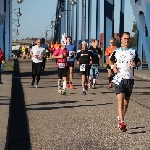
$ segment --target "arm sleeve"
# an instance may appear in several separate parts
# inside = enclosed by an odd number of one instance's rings
[[[76,58],[77,61],[79,61],[80,56],[80,52],[78,52]]]
[[[137,52],[135,52],[135,58],[134,59],[135,63],[142,62],[140,60]]]
[[[110,56],[110,60],[113,61],[117,60],[116,59],[116,55],[115,57],[116,51],[113,51],[112,55]]]

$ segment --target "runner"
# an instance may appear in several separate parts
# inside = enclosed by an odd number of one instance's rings
[[[82,42],[82,49],[81,51],[77,53],[76,60],[77,58],[77,65],[78,63],[80,67],[80,71],[82,76],[82,83],[83,91],[83,95],[86,95],[86,91],[84,90],[88,90],[88,86],[87,88],[88,83],[88,79],[90,72],[90,65],[91,57],[93,60],[93,53],[90,51],[88,51],[87,46],[87,42]]]
[[[112,88],[112,83],[111,82],[113,78],[113,73],[112,75],[111,67],[109,65],[109,56],[111,56],[112,52],[116,49],[118,48],[115,46],[114,45],[114,39],[111,39],[109,42],[110,46],[106,48],[105,55],[106,57],[107,55],[106,64],[107,64],[108,76],[109,86],[107,87]]]
[[[31,84],[33,87],[34,83],[36,88],[38,87],[38,84],[40,80],[40,75],[42,67],[43,59],[46,55],[46,53],[45,48],[42,48],[41,45],[41,41],[39,38],[37,41],[37,45],[33,46],[32,49],[31,56],[32,54],[32,59],[33,63],[31,64],[33,64],[32,71],[32,80]],[[36,84],[35,83],[35,77],[37,77]]]
[[[90,69],[90,73],[89,80],[88,88],[91,88],[91,86],[94,90],[96,82],[96,78],[99,74],[99,60],[101,56],[101,50],[102,49],[98,48],[98,41],[96,40],[95,39],[93,44],[92,42],[92,46],[90,50],[91,50],[93,54],[92,65]]]
[[[69,35],[68,37],[66,37],[67,44],[66,47],[69,52],[68,67],[67,82],[67,86],[65,87],[69,88],[69,87],[73,89],[74,89],[73,80],[73,72],[75,57],[74,59],[75,55],[75,49],[76,49],[74,44],[72,44],[72,39]]]
[[[47,51],[49,49],[47,44],[45,43],[45,39],[43,37],[41,40],[41,47],[46,49],[44,50]],[[46,62],[46,54],[43,58],[42,69],[42,71],[44,71]]]
[[[109,63],[113,69],[114,73],[116,74],[113,79],[112,82],[114,82],[114,85],[116,92],[118,103],[118,126],[124,133],[127,129],[126,128],[126,125],[124,121],[124,117],[128,107],[129,101],[132,91],[134,83],[134,81],[133,68],[137,66],[139,67],[141,64],[137,51],[136,52],[133,48],[129,48],[130,37],[130,33],[128,32],[124,32],[121,37],[121,47],[113,51],[112,55],[110,57],[110,61]],[[115,66],[114,64],[115,62]]]
[[[50,57],[53,61],[52,57],[53,53],[55,49],[54,50],[54,46],[53,42],[51,42],[49,50],[50,50]]]
[[[61,47],[55,50],[52,56],[52,58],[57,59],[56,64],[56,65],[58,68],[58,92],[62,94],[62,95],[66,95],[66,80],[68,68],[67,66],[68,66],[67,62],[68,52],[66,48],[66,44],[67,43],[63,42],[61,43]],[[63,78],[63,89],[61,89],[61,82]]]
[[[0,84],[4,84],[3,83],[1,79],[1,71],[2,73],[1,68],[1,64],[3,63],[4,64],[5,63],[2,50],[0,47]]]
[[[58,49],[58,47],[59,49],[61,45],[59,44],[58,40],[56,40],[56,44],[54,44],[54,50]]]

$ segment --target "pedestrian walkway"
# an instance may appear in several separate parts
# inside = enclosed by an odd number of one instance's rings
[[[113,93],[113,89],[108,89],[107,71],[103,68],[100,69],[100,75],[95,89],[89,89],[86,95],[82,95],[81,77],[76,66],[74,76],[74,81],[75,89],[67,89],[67,95],[60,95],[57,91],[57,71],[55,65],[55,61],[48,61],[45,70],[42,74],[41,79],[39,84],[39,88],[31,87],[31,60],[19,60],[19,65],[20,71],[19,78],[15,78],[16,84],[19,84],[18,88],[20,88],[17,100],[15,102],[16,106],[12,105],[12,107],[19,107],[11,117],[13,121],[13,126],[10,122],[9,135],[9,149],[18,150],[26,150],[30,149],[35,150],[90,150],[119,149],[127,150],[136,149],[146,150],[150,149],[150,103],[149,99],[150,91],[150,82],[148,81],[137,79],[135,81],[135,87],[130,102],[129,108],[125,119],[128,131],[123,134],[117,127],[117,103],[115,94]]]
[[[7,130],[9,118],[9,109],[11,97],[11,93],[12,79],[12,71],[11,71],[6,67],[4,65],[4,68],[2,76],[2,80],[3,84],[0,84],[0,150],[4,150],[5,148],[7,137]],[[9,64],[13,66],[13,59],[11,60],[9,60]]]

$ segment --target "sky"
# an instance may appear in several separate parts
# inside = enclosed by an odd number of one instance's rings
[[[45,30],[49,30],[48,32],[48,36],[49,38],[52,34],[52,30],[50,27],[50,23],[52,19],[53,16],[55,15],[56,11],[57,0],[25,0],[20,4],[17,3],[17,0],[12,0],[12,10],[17,9],[15,8],[20,8],[20,11],[23,15],[19,18],[20,26],[18,29],[19,33],[19,36],[16,36],[15,32],[12,33],[13,38],[16,39],[20,39],[28,37],[32,38],[33,37],[44,37],[45,33],[44,34]],[[132,32],[133,21],[135,21],[135,19],[132,8],[130,2],[130,0],[125,0],[125,26],[124,30],[127,31]],[[115,13],[114,22],[114,32],[117,33],[119,32],[119,14],[120,3],[117,2],[120,0],[115,0],[115,6],[114,15]],[[104,12],[103,8],[104,0],[100,0],[101,6],[100,11],[101,9],[101,23],[100,30],[102,34],[104,28],[103,23],[104,18],[103,16]],[[96,36],[95,33],[95,22],[96,18],[94,17],[95,15],[95,11],[92,11],[92,17],[93,15],[92,24],[92,31],[93,31],[91,36],[94,38]],[[92,0],[92,10],[96,10],[96,0]],[[14,11],[12,15],[12,19],[17,19],[17,17],[15,13],[14,12],[18,12],[18,10]],[[12,29],[17,29],[16,25],[12,23]],[[81,2],[83,1],[79,0],[81,4]],[[79,25],[81,28],[81,23]],[[82,32],[78,33],[81,34],[81,33]]]

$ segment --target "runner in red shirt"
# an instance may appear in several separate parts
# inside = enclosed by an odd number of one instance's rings
[[[66,81],[68,69],[67,57],[69,56],[68,49],[67,51],[65,43],[62,43],[60,47],[61,48],[56,49],[53,54],[52,58],[53,58],[57,59],[56,64],[56,65],[58,68],[58,92],[62,94],[62,95],[66,95]],[[63,78],[63,90],[61,90],[61,82]]]
[[[4,63],[5,63],[2,50],[0,47],[0,84],[4,84],[3,83],[1,80],[1,64]]]
[[[50,45],[49,49],[50,51],[50,58],[52,58],[53,53],[55,49],[54,46],[53,42],[51,42]]]

